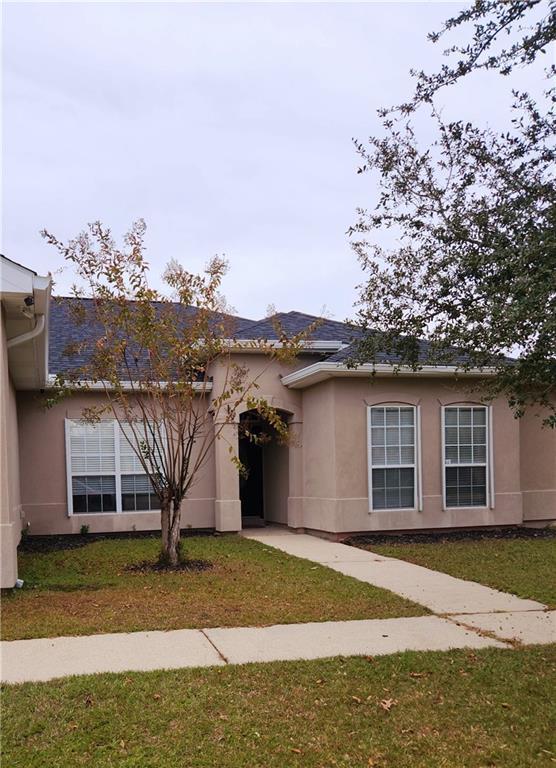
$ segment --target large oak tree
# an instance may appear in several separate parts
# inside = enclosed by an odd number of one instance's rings
[[[482,369],[492,374],[485,382],[486,396],[505,395],[517,416],[533,405],[545,408],[546,422],[554,426],[556,419],[554,388],[556,384],[556,138],[554,44],[556,33],[556,4],[530,0],[477,0],[469,7],[446,21],[442,29],[428,36],[434,42],[446,39],[455,28],[468,34],[468,43],[446,49],[446,62],[437,73],[413,72],[417,84],[412,98],[402,105],[381,110],[383,132],[355,145],[362,161],[359,173],[375,173],[379,189],[378,204],[371,210],[359,209],[357,222],[349,231],[366,275],[361,291],[358,320],[365,333],[351,363],[374,361],[380,349],[397,353],[400,365],[455,364],[460,369]],[[530,94],[513,90],[513,120],[501,133],[460,120],[444,122],[439,104],[444,88],[455,89],[461,79],[478,70],[494,70],[510,87],[515,69],[529,66],[547,53],[543,96],[536,101]],[[435,139],[423,143],[415,124],[427,114]],[[386,249],[382,244],[385,230],[396,244]]]

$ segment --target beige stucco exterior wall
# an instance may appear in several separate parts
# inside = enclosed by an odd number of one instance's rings
[[[523,496],[523,517],[525,522],[556,520],[556,428],[542,427],[542,418],[548,414],[530,411],[520,420],[521,476],[521,485]]]
[[[341,533],[361,531],[424,529],[467,526],[518,524],[522,522],[522,501],[519,476],[520,466],[519,425],[502,399],[493,404],[494,472],[495,501],[494,508],[442,509],[441,406],[453,403],[480,402],[480,395],[472,395],[449,380],[389,377],[376,379],[356,378],[333,379],[304,390],[303,456],[305,477],[302,519],[303,527]],[[422,440],[423,510],[380,511],[369,513],[367,463],[367,437],[366,406],[385,402],[398,402],[421,406]]]
[[[65,433],[65,418],[79,418],[84,408],[103,403],[103,395],[94,393],[77,393],[51,409],[44,409],[38,392],[18,392],[18,402],[20,441],[22,506],[30,534],[79,533],[82,525],[88,525],[90,532],[112,532],[154,530],[160,527],[160,516],[158,512],[68,515]],[[182,505],[182,527],[213,528],[222,531],[238,531],[241,527],[241,512],[239,498],[239,483],[237,469],[230,459],[229,446],[237,445],[237,432],[234,424],[226,424],[222,440],[217,440],[209,459]],[[297,419],[301,418],[301,392],[289,390],[281,384],[280,376],[307,364],[307,360],[301,359],[293,366],[271,365],[261,356],[248,354],[234,357],[235,363],[248,365],[250,379],[257,378],[257,388],[252,391],[255,396],[265,398],[273,405],[286,411]],[[223,385],[224,369],[215,366],[213,395],[219,394]],[[269,464],[267,470],[270,477],[283,477],[285,473],[285,460],[283,456],[277,475]],[[287,508],[287,485],[275,509]],[[284,515],[277,511],[270,514]]]
[[[480,402],[480,394],[473,395],[449,379],[415,377],[337,378],[303,389],[289,389],[281,383],[281,375],[315,361],[311,356],[291,366],[271,364],[255,354],[235,357],[238,363],[247,365],[259,384],[254,394],[265,399],[288,415],[294,437],[289,447],[266,446],[264,460],[266,519],[296,527],[341,534],[359,531],[387,531],[515,524],[556,519],[556,431],[543,430],[532,416],[516,421],[503,399],[493,403],[494,508],[442,509],[441,405]],[[22,506],[32,534],[77,533],[84,523],[93,531],[155,530],[160,525],[158,512],[67,516],[64,418],[79,418],[83,407],[103,400],[101,394],[79,394],[45,412],[36,393],[20,392],[18,396]],[[400,402],[421,406],[423,510],[380,511],[369,513],[368,499],[366,406],[386,402]],[[225,427],[225,439],[216,443],[212,457],[182,507],[182,525],[228,531],[241,529],[238,473],[230,460],[229,445],[237,445],[237,431],[234,423]],[[218,394],[222,386],[222,370],[214,370],[214,393]],[[13,390],[3,387],[13,400]],[[18,500],[9,508],[18,508]]]
[[[13,587],[17,578],[17,548],[21,534],[21,509],[19,472],[18,427],[15,390],[9,376],[5,325],[2,309],[0,308],[0,471],[0,587]]]
[[[89,393],[76,394],[53,408],[46,410],[42,407],[40,395],[34,392],[18,392],[18,409],[19,413],[22,503],[26,521],[30,524],[30,534],[78,533],[82,525],[89,525],[90,532],[108,532],[154,530],[160,528],[160,514],[156,512],[74,515],[68,516],[67,498],[65,432],[65,418],[80,418],[83,408],[102,403],[102,395]],[[182,505],[182,527],[203,528],[214,528],[214,509],[215,487],[214,459],[212,455],[196,481],[189,496]]]
[[[281,383],[281,377],[314,361],[310,356],[302,357],[291,364],[272,362],[265,356],[247,353],[234,355],[234,363],[249,370],[245,381],[253,385],[247,394],[257,398],[262,398],[275,408],[284,412],[292,423],[296,425],[302,421],[302,392],[288,389]],[[238,433],[234,425],[226,424],[224,431],[225,440],[218,440],[215,445],[215,462],[216,484],[215,513],[216,529],[222,531],[236,531],[241,529],[241,509],[238,473],[234,465],[230,462],[229,447],[238,455]],[[217,364],[211,372],[213,379],[213,396],[219,397],[226,385],[225,380],[226,368]],[[267,459],[266,464],[266,476],[271,484],[277,473],[285,474],[284,466],[274,469]],[[277,517],[283,517],[283,501],[270,502],[269,514]],[[249,409],[246,397],[244,403],[237,408],[235,421],[239,422],[240,414]],[[288,453],[288,481],[292,471],[291,462],[297,458],[293,453]],[[296,492],[297,486],[295,478],[289,484],[290,492]],[[284,505],[289,506],[287,497]]]
[[[264,521],[284,524],[288,523],[289,470],[289,450],[287,446],[274,443],[270,443],[263,448],[263,482],[264,504]]]

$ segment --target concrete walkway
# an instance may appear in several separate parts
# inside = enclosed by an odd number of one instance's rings
[[[541,603],[520,598],[402,561],[310,536],[295,534],[279,528],[243,532],[244,536],[293,555],[307,559],[379,587],[390,590],[425,606],[438,615],[407,618],[278,625],[262,627],[216,628],[162,632],[144,632],[8,641],[0,643],[0,680],[7,683],[39,681],[79,674],[199,667],[252,662],[326,658],[339,655],[382,655],[408,650],[418,651],[463,648],[510,647],[516,643],[556,643],[556,611],[549,612]]]
[[[443,615],[471,613],[514,612],[542,610],[547,607],[536,601],[523,599],[490,588],[477,583],[460,579],[410,563],[346,545],[329,541],[305,534],[295,534],[279,527],[244,531],[243,536],[292,555],[304,558],[378,587],[392,591],[414,602],[425,606],[435,613]]]

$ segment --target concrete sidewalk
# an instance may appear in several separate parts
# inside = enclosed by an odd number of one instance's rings
[[[425,606],[435,613],[443,615],[458,614],[475,614],[499,612],[516,612],[542,610],[547,606],[535,601],[522,599],[490,588],[477,583],[460,579],[410,563],[346,545],[329,541],[305,534],[296,534],[279,528],[249,530],[242,532],[243,536],[292,555],[307,559],[357,579],[394,592],[414,602]]]
[[[461,648],[505,647],[503,643],[447,620],[434,616],[408,618],[295,624],[262,627],[219,628],[200,630],[178,630],[166,632],[144,632],[8,641],[1,642],[1,681],[7,683],[37,682],[74,675],[108,672],[141,671],[274,661],[314,659],[337,656],[366,655],[383,655],[408,650],[446,650]]]

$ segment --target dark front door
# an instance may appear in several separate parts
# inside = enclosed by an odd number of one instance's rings
[[[264,519],[263,484],[263,447],[245,438],[239,441],[239,458],[242,465],[248,469],[248,477],[240,476],[240,494],[242,518],[257,518]]]

